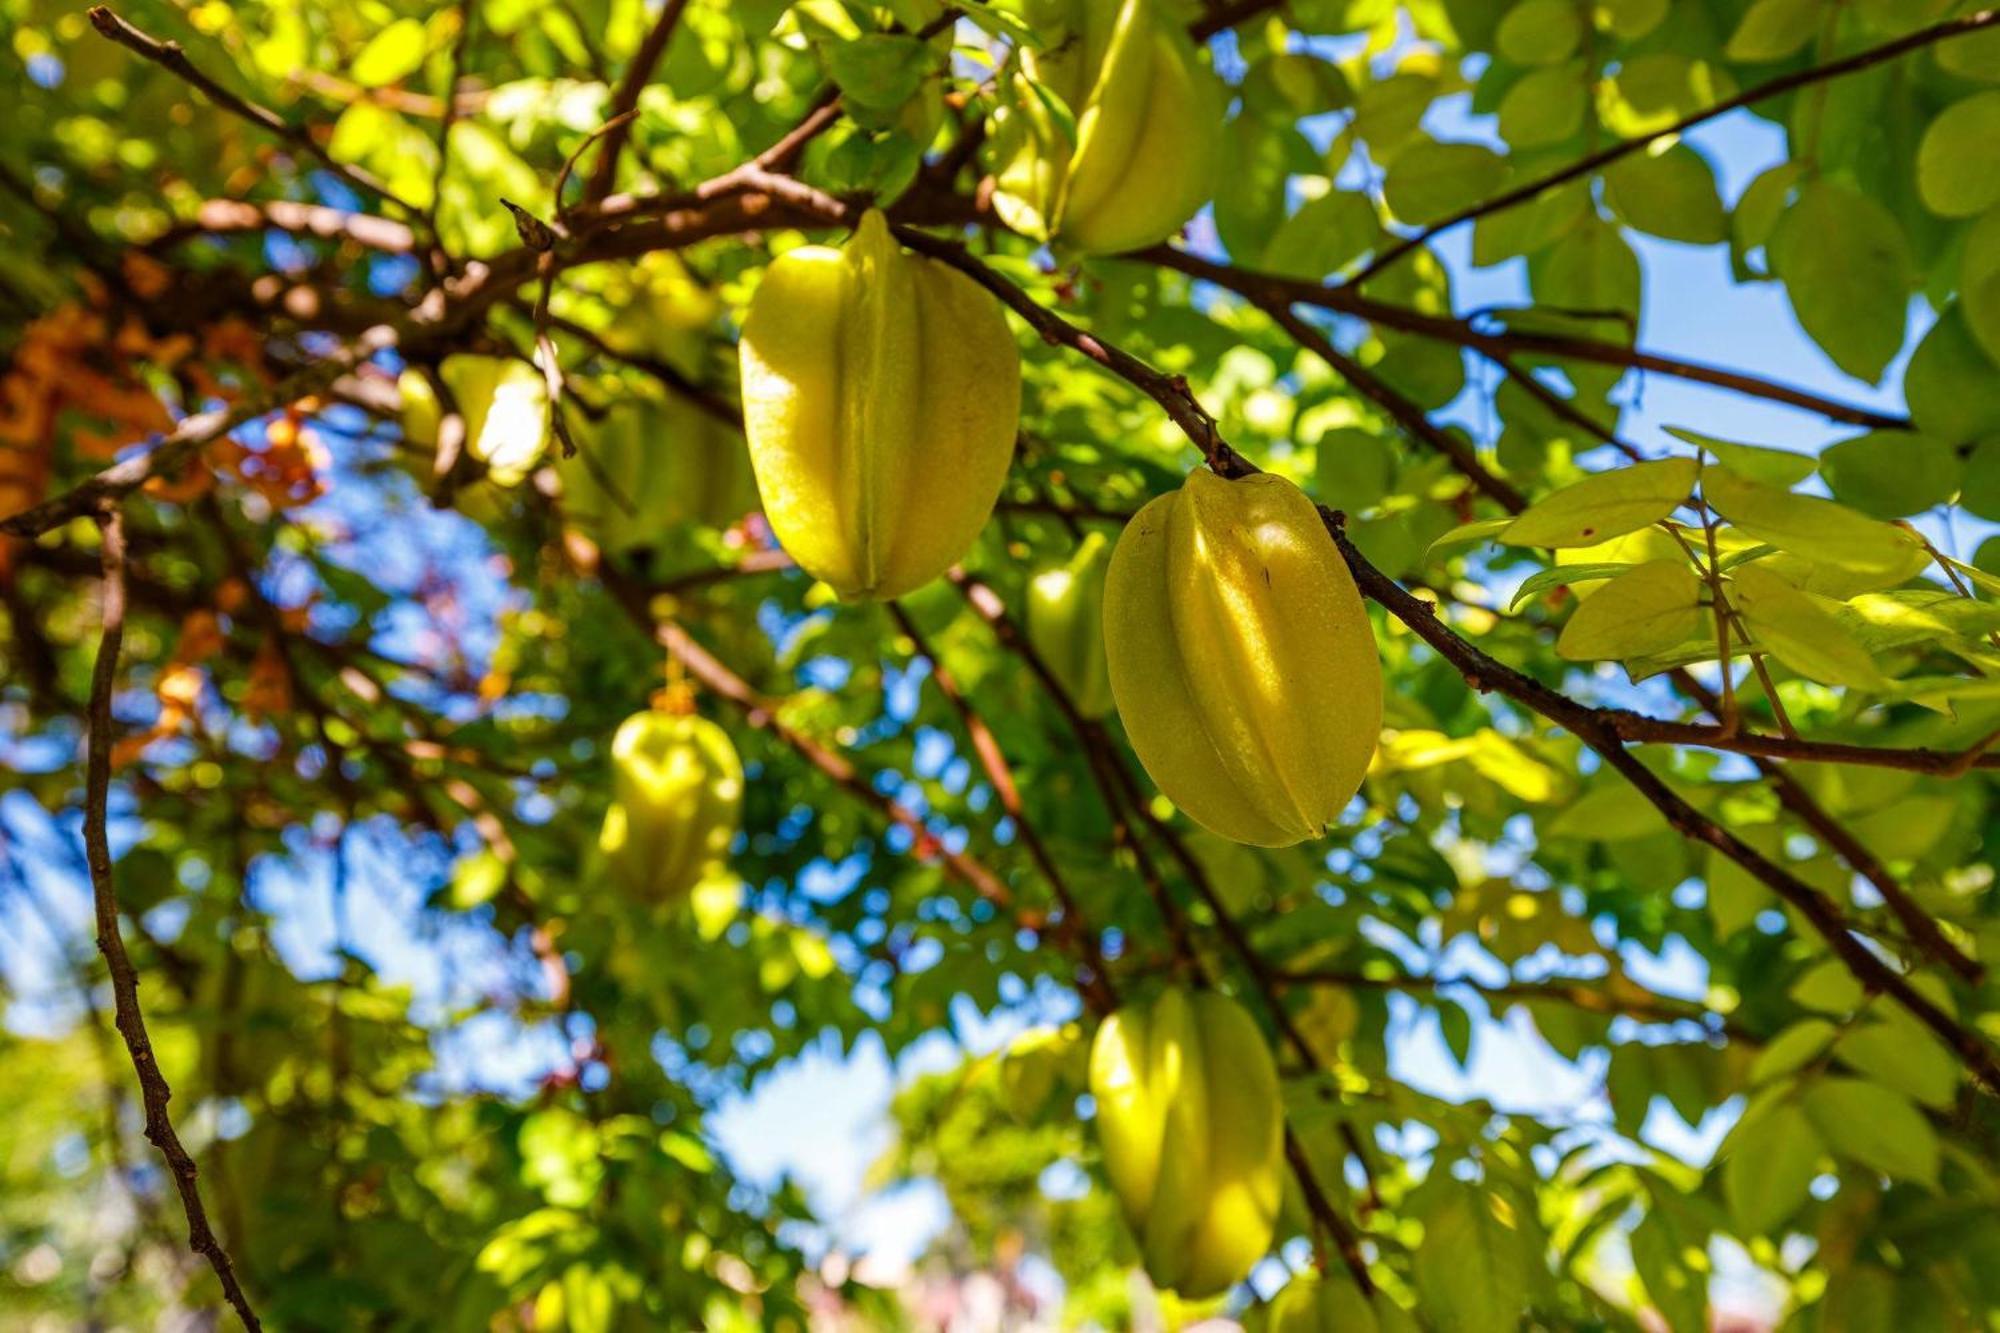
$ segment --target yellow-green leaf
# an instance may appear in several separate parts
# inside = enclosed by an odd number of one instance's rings
[[[1593,474],[1544,498],[1523,512],[1496,538],[1505,544],[1559,548],[1596,545],[1664,519],[1689,498],[1699,468],[1692,459],[1668,459],[1630,465]]]
[[[1631,226],[1652,235],[1692,244],[1713,244],[1728,238],[1728,223],[1709,162],[1682,142],[1657,153],[1635,153],[1609,166],[1604,173],[1606,203]]]
[[[1881,518],[1896,518],[1921,512],[1949,501],[1958,488],[1961,470],[1959,456],[1949,444],[1923,433],[1879,430],[1829,446],[1820,457],[1820,470],[1835,498],[1860,511]]]
[[[1785,1102],[1730,1136],[1729,1151],[1723,1166],[1723,1186],[1732,1216],[1747,1235],[1764,1235],[1784,1223],[1804,1202],[1825,1146],[1801,1107]]]
[[[1704,496],[1709,504],[1743,532],[1763,542],[1814,561],[1824,561],[1862,575],[1891,574],[1909,570],[1912,551],[1922,551],[1915,539],[1899,528],[1862,515],[1832,501],[1801,495],[1748,480],[1727,467],[1708,468],[1703,479]]]
[[[1927,208],[1943,217],[1959,218],[1975,216],[2000,202],[2000,170],[1996,170],[1996,154],[2000,154],[2000,91],[1985,91],[1957,101],[1940,113],[1927,128],[1918,147],[1916,170],[1918,190]]]
[[[1664,651],[1694,636],[1700,630],[1702,580],[1684,559],[1667,558],[1642,564],[1610,581],[1593,597],[1579,604],[1558,639],[1557,653],[1568,661],[1614,660]]]
[[[1732,602],[1760,649],[1769,652],[1801,675],[1827,684],[1872,689],[1886,683],[1871,657],[1836,618],[1810,596],[1758,564],[1748,564],[1732,572]]]
[[[1807,1089],[1804,1099],[1806,1115],[1835,1154],[1898,1180],[1908,1180],[1935,1187],[1940,1163],[1940,1146],[1930,1123],[1906,1097],[1879,1084],[1855,1079],[1835,1077],[1822,1079]]]
[[[1729,60],[1743,62],[1765,62],[1783,59],[1799,50],[1817,33],[1824,0],[1758,0],[1744,13],[1723,52]]]
[[[1816,468],[1816,461],[1812,456],[1766,446],[1738,443],[1682,427],[1666,426],[1665,432],[1705,450],[1723,464],[1742,476],[1767,485],[1788,488],[1812,475]]]
[[[1823,179],[1804,185],[1792,207],[1783,215],[1768,244],[1773,271],[1783,281],[1799,323],[1841,370],[1860,379],[1875,383],[1903,344],[1908,300],[1914,287],[1914,264],[1900,223],[1882,203],[1851,186]]]

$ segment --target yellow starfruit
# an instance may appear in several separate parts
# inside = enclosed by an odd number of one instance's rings
[[[1233,1001],[1215,992],[1169,989],[1149,1003],[1126,1004],[1102,1023],[1092,1045],[1089,1075],[1105,1169],[1153,1282],[1192,1300],[1214,1296],[1242,1279],[1270,1249],[1283,1190],[1283,1119],[1278,1076],[1269,1048],[1250,1016]]]
[[[1358,790],[1376,747],[1382,712],[1380,664],[1374,634],[1354,581],[1311,501],[1291,482],[1268,473],[1231,481],[1198,469],[1180,490],[1149,502],[1128,524],[1110,561],[1105,594],[1105,643],[1111,687],[1119,716],[1146,771],[1165,796],[1203,827],[1238,842],[1276,848],[1319,837]]]
[[[759,491],[773,532],[801,567],[846,599],[892,598],[930,581],[968,550],[990,513],[1011,460],[1019,410],[1019,351],[997,300],[963,275],[937,261],[903,252],[879,212],[868,212],[845,249],[806,245],[772,262],[752,300],[740,338],[745,427]]]
[[[654,710],[631,715],[617,730],[612,745],[612,801],[600,833],[599,846],[615,880],[631,894],[652,902],[679,901],[718,868],[738,827],[743,789],[742,764],[726,732],[714,723],[697,716]]]

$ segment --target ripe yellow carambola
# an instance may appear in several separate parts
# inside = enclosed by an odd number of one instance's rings
[[[598,842],[615,879],[632,894],[654,902],[681,899],[718,865],[738,827],[743,787],[742,763],[726,733],[715,724],[697,716],[657,710],[637,713],[621,724],[612,741],[612,800]]]
[[[678,397],[639,394],[614,399],[601,421],[581,433],[579,456],[563,462],[564,513],[605,552],[618,553],[644,548],[666,549],[670,538],[689,526],[720,528],[733,524],[756,507],[755,487],[745,442],[739,432]]]
[[[815,245],[792,250],[770,265],[750,305],[740,340],[746,432],[762,503],[774,533],[799,565],[845,599],[895,597],[928,582],[965,553],[990,514],[1011,458],[1019,409],[1019,352],[997,301],[963,275],[937,262],[902,251],[879,212],[868,212],[844,251]]]
[[[1283,847],[1319,836],[1358,790],[1376,746],[1382,711],[1380,665],[1373,631],[1352,577],[1309,499],[1290,482],[1268,473],[1231,481],[1198,469],[1179,491],[1150,501],[1128,524],[1112,557],[1106,584],[1105,639],[1111,686],[1120,717],[1144,767],[1164,795],[1201,825],[1236,842]]]
[[[1090,1080],[1105,1168],[1153,1281],[1192,1300],[1216,1295],[1244,1277],[1270,1247],[1282,1194],[1283,1119],[1277,1070],[1261,1033],[1242,1007],[1217,993],[1168,989],[1149,1004],[1126,1004],[1102,1023],[1091,1048]]]
[[[1226,96],[1222,83],[1206,66],[1172,8],[1156,0],[1030,0],[1027,22],[1044,40],[1040,50],[1024,50],[1011,104],[996,118],[993,156],[997,211],[1011,227],[1042,239],[1059,239],[1090,254],[1110,254],[1155,244],[1173,233],[1211,197],[1221,158]],[[1031,82],[1061,98],[1075,122],[1071,129]]]
[[[1107,715],[1113,706],[1104,651],[1103,610],[1105,579],[1111,552],[1110,543],[1103,534],[1094,532],[1085,537],[1066,565],[1040,573],[1030,583],[1025,626],[1029,639],[1083,716],[1095,718]]]

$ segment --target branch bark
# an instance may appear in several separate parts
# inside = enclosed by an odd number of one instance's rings
[[[100,34],[175,74],[217,105],[305,152],[328,170],[352,184],[391,203],[413,217],[420,211],[389,189],[386,184],[362,168],[337,161],[308,129],[291,123],[274,112],[237,95],[195,67],[178,41],[158,39],[144,32],[101,4],[87,11],[92,25]]]
[[[180,1140],[167,1111],[172,1093],[153,1051],[138,998],[138,976],[122,941],[108,833],[108,805],[113,722],[112,709],[126,606],[124,531],[117,507],[105,503],[95,515],[100,532],[104,587],[101,636],[92,675],[86,758],[84,842],[93,895],[97,947],[106,960],[113,992],[114,1023],[129,1053],[140,1086],[146,1136],[164,1156],[184,1207],[190,1248],[208,1261],[220,1283],[227,1301],[252,1333],[262,1326],[238,1280],[233,1263],[211,1225],[199,1190],[197,1165]]]

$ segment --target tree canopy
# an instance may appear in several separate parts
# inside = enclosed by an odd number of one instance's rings
[[[0,94],[0,984],[0,1325],[575,1330],[932,1327],[906,1298],[826,1259],[826,1224],[802,1189],[741,1172],[711,1128],[720,1109],[808,1051],[903,1053],[990,1019],[1015,1036],[902,1085],[874,1182],[932,1181],[951,1205],[950,1264],[1060,1278],[1062,1326],[1502,1330],[1708,1328],[1717,1271],[1764,1283],[1786,1329],[1987,1329],[2000,1301],[2000,895],[1992,886],[1999,698],[2000,340],[2000,11],[1954,0],[453,0],[133,0],[108,8],[0,0],[11,50]],[[1414,1031],[1435,1032],[1460,1065],[1499,1026],[1534,1035],[1595,1087],[1570,1113],[1443,1096],[1403,1058]],[[1674,289],[1668,258],[1704,254],[1824,355],[1811,382],[1775,370]],[[1269,1110],[1271,1198],[1191,1251],[1158,1215],[1219,1191]],[[1180,1034],[1175,1073],[1107,1074],[1106,1031]],[[1698,409],[1662,424],[1644,397],[1692,385]],[[1158,1186],[1119,1138],[1151,1127]]]

